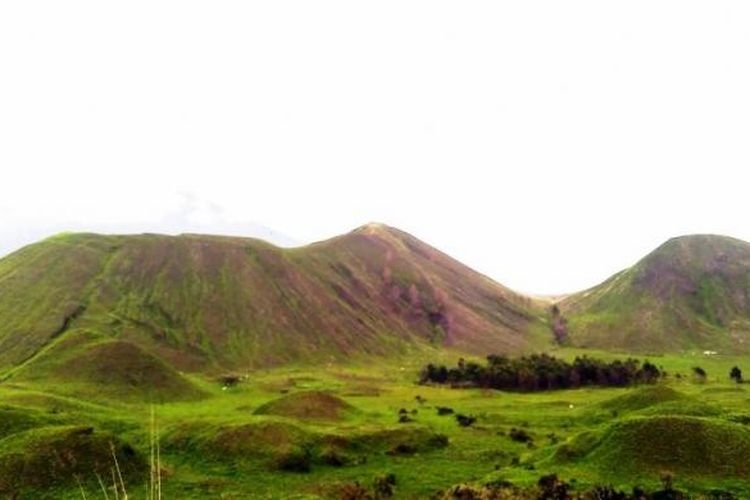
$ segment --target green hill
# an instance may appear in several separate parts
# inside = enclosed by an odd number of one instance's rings
[[[709,235],[695,235],[671,239],[632,267],[615,275],[600,285],[562,300],[558,306],[566,319],[569,341],[575,346],[634,351],[675,351],[697,349],[725,352],[745,352],[750,346],[750,244],[733,238]]]
[[[267,366],[291,362],[324,362],[359,355],[389,355],[432,346],[446,346],[477,353],[518,351],[544,344],[546,336],[531,301],[516,294],[405,233],[383,225],[370,224],[342,236],[301,248],[283,249],[255,239],[194,235],[169,236],[155,235],[109,236],[90,234],[63,234],[30,246],[0,260],[0,372],[29,373],[50,350],[74,347],[84,356],[94,356],[80,344],[117,340],[119,344],[106,344],[108,355],[96,363],[117,362],[114,346],[137,347],[179,370],[198,371]],[[155,367],[137,351],[127,356]]]

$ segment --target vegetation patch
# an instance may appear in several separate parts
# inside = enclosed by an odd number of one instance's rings
[[[340,398],[327,392],[317,391],[308,391],[289,394],[260,406],[254,413],[258,415],[272,415],[307,420],[338,420],[342,418],[348,413],[355,411],[354,407]]]
[[[0,440],[10,435],[38,427],[49,425],[56,423],[56,419],[40,411],[32,409],[13,406],[4,405],[0,407]]]

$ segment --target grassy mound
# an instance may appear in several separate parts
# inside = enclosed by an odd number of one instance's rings
[[[280,422],[260,422],[262,423],[246,424],[226,428],[217,433],[210,442],[210,446],[213,451],[229,456],[266,455],[274,455],[281,451],[300,446],[310,440],[310,434],[296,426]]]
[[[750,453],[750,431],[740,425],[714,419],[678,416],[628,418],[611,425],[594,448],[586,457],[601,470],[616,477],[631,474],[655,473],[665,469],[684,475],[735,477],[746,476],[750,471],[750,462],[746,461]]]
[[[123,443],[111,434],[98,432],[89,427],[57,427],[46,427],[19,433],[0,441],[0,494],[13,498],[22,491],[35,490],[43,490],[48,494],[50,489],[58,487],[74,487],[80,479],[81,483],[97,484],[97,474],[102,478],[110,478],[114,462],[112,451],[113,446],[126,485],[133,485],[141,482],[148,478],[148,468],[143,458],[128,445]]]
[[[258,415],[273,415],[299,419],[324,420],[337,420],[342,418],[348,413],[354,411],[354,407],[343,400],[329,393],[320,391],[307,391],[287,395],[267,403],[258,408],[254,413]]]
[[[651,416],[656,416],[660,415],[667,416],[685,416],[708,417],[718,417],[724,413],[721,408],[716,405],[691,397],[686,397],[679,400],[669,401],[651,406],[637,412],[636,415]]]
[[[180,452],[198,452],[216,459],[260,458],[272,456],[283,450],[303,445],[313,440],[312,435],[308,432],[292,424],[282,422],[265,421],[234,425],[218,425],[208,422],[193,422],[182,425],[168,432],[164,443],[165,449]]]
[[[26,366],[20,374],[20,378],[29,380],[48,379],[95,387],[94,394],[99,397],[103,394],[121,399],[161,402],[200,399],[204,393],[175,370],[158,358],[132,343],[125,341],[101,341],[70,350],[66,349],[59,353],[51,352],[46,356]],[[82,394],[78,387],[72,387],[78,396]],[[65,389],[65,384],[60,384],[55,387]]]
[[[641,410],[650,407],[668,402],[681,400],[687,397],[686,395],[666,386],[658,385],[654,385],[630,390],[625,394],[605,401],[600,405],[607,410],[622,412],[627,412]]]
[[[410,426],[388,429],[377,429],[361,431],[350,435],[326,435],[322,440],[325,445],[351,452],[364,453],[388,453],[394,455],[426,452],[446,447],[449,443],[448,438],[444,435],[425,427],[417,426]]]

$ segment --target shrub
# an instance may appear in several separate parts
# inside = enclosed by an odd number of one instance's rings
[[[742,372],[740,368],[736,366],[735,366],[731,369],[730,374],[730,378],[736,382],[737,383],[742,383],[743,381]]]
[[[697,366],[692,368],[693,374],[697,381],[702,383],[706,381],[707,377],[707,372],[701,367]]]
[[[461,427],[468,427],[472,425],[476,422],[476,417],[464,415],[462,414],[456,414],[456,419],[458,423]]]
[[[558,478],[557,474],[550,474],[541,477],[538,481],[539,495],[539,500],[566,500],[570,497],[568,495],[569,485]]]
[[[443,416],[455,413],[453,409],[448,407],[442,407],[438,406],[437,409],[437,413],[439,416]]]
[[[389,474],[375,478],[373,487],[376,498],[381,499],[391,498],[395,494],[396,476],[390,472]]]
[[[528,443],[533,441],[532,436],[523,429],[512,428],[509,433],[509,437],[514,441],[522,443]]]

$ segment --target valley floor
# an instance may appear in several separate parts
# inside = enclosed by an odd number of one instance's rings
[[[237,385],[195,376],[191,378],[207,394],[204,399],[161,404],[93,398],[90,388],[5,382],[0,385],[0,493],[25,498],[114,498],[112,453],[107,449],[89,462],[70,465],[68,456],[114,443],[129,498],[149,498],[149,464],[152,432],[158,427],[163,499],[213,498],[340,498],[358,482],[366,489],[392,475],[396,498],[426,498],[460,483],[482,484],[503,479],[522,486],[535,485],[540,476],[554,473],[578,489],[607,484],[630,491],[636,485],[652,490],[661,488],[660,477],[666,472],[673,474],[675,486],[696,496],[720,489],[739,498],[750,498],[750,392],[729,379],[730,368],[749,359],[693,354],[647,357],[670,373],[667,381],[656,386],[628,388],[589,388],[528,394],[417,385],[418,370],[428,359],[329,365],[321,368],[298,367],[243,373]],[[693,366],[701,366],[709,375],[704,383],[691,377]],[[476,417],[474,425],[460,426],[455,414]],[[584,351],[561,350],[552,354],[570,359]],[[591,356],[609,359],[616,355],[588,351]],[[436,361],[454,363],[458,355]]]

